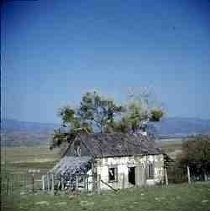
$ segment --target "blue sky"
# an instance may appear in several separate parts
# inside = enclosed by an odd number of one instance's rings
[[[111,96],[120,102],[124,99],[129,87],[136,89],[143,87],[147,87],[154,91],[157,98],[164,106],[167,116],[210,118],[210,1],[206,0],[131,0],[61,0],[13,1],[5,2],[2,9],[2,26],[1,30],[2,56],[2,109],[7,118],[14,118],[19,120],[45,122],[58,122],[56,114],[59,107],[68,104],[76,105],[84,91],[96,89],[105,95]]]

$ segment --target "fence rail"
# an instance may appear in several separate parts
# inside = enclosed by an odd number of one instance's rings
[[[11,195],[19,193],[20,194],[26,192],[34,192],[41,191],[42,189],[42,180],[38,178],[38,179],[33,178],[31,175],[27,174],[14,174],[8,173],[6,174],[2,173],[1,176],[1,191],[2,195]]]
[[[116,188],[109,184],[104,182],[106,181],[101,180],[100,175],[95,176],[91,175],[86,175],[78,176],[69,182],[65,182],[61,179],[56,177],[51,173],[46,174],[46,175],[30,173],[20,173],[22,174],[1,172],[1,191],[2,195],[12,195],[18,193],[18,194],[31,193],[35,193],[39,191],[44,191],[52,194],[56,194],[57,192],[62,191],[69,193],[76,191],[83,192],[96,192],[100,193],[102,184],[109,186],[110,190],[116,190]],[[190,174],[190,168],[188,167],[185,174],[181,174],[181,177],[179,173],[180,172],[174,173],[175,171],[170,172],[170,169],[165,169],[164,174],[165,183],[166,185],[174,183],[177,181],[192,183],[196,182],[198,179],[193,176],[195,175]],[[210,180],[209,174],[206,180]],[[124,181],[121,188],[124,189]]]

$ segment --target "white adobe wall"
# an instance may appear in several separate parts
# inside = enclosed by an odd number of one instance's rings
[[[98,176],[100,174],[102,180],[110,185],[114,188],[118,189],[132,187],[133,185],[128,182],[128,167],[136,167],[140,166],[141,168],[145,168],[147,162],[154,162],[154,179],[148,179],[144,181],[144,185],[153,185],[162,181],[164,176],[164,167],[163,169],[164,162],[163,155],[147,155],[149,156],[144,156],[120,157],[112,157],[99,159],[95,160],[97,161],[97,163],[95,167]],[[115,165],[118,169],[118,181],[116,182],[109,182],[108,173],[108,168],[111,167],[115,167]],[[111,189],[106,185],[100,182],[100,188],[105,190],[106,189]]]

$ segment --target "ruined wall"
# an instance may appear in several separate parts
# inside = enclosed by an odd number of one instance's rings
[[[163,155],[148,155],[146,156],[141,156],[119,157],[113,157],[97,159],[95,164],[94,166],[94,170],[97,175],[97,179],[99,180],[99,177],[106,183],[114,188],[118,189],[131,187],[134,185],[129,182],[129,167],[135,167],[135,186],[153,185],[162,181],[164,176],[164,162]],[[146,166],[149,162],[154,164],[154,178],[152,179],[147,179],[146,176]],[[111,167],[117,167],[117,181],[114,181],[110,182],[109,179],[109,168],[113,168]],[[110,189],[108,186],[101,182],[100,184],[100,188],[105,190],[106,189]]]

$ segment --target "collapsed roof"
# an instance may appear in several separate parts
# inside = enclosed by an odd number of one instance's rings
[[[69,180],[68,179],[73,177],[80,176],[87,173],[91,166],[91,157],[85,157],[87,156],[79,157],[74,157],[64,156],[54,167],[52,170],[52,171],[56,176],[61,177],[65,180]]]
[[[150,141],[147,137],[140,134],[136,134],[110,133],[97,133],[93,134],[86,134],[78,136],[75,140],[75,142],[79,143],[84,145],[87,150],[89,151],[91,156],[97,158],[107,157],[120,156],[146,155],[150,154],[151,155],[157,154],[161,154],[161,150],[155,145],[155,143]]]

